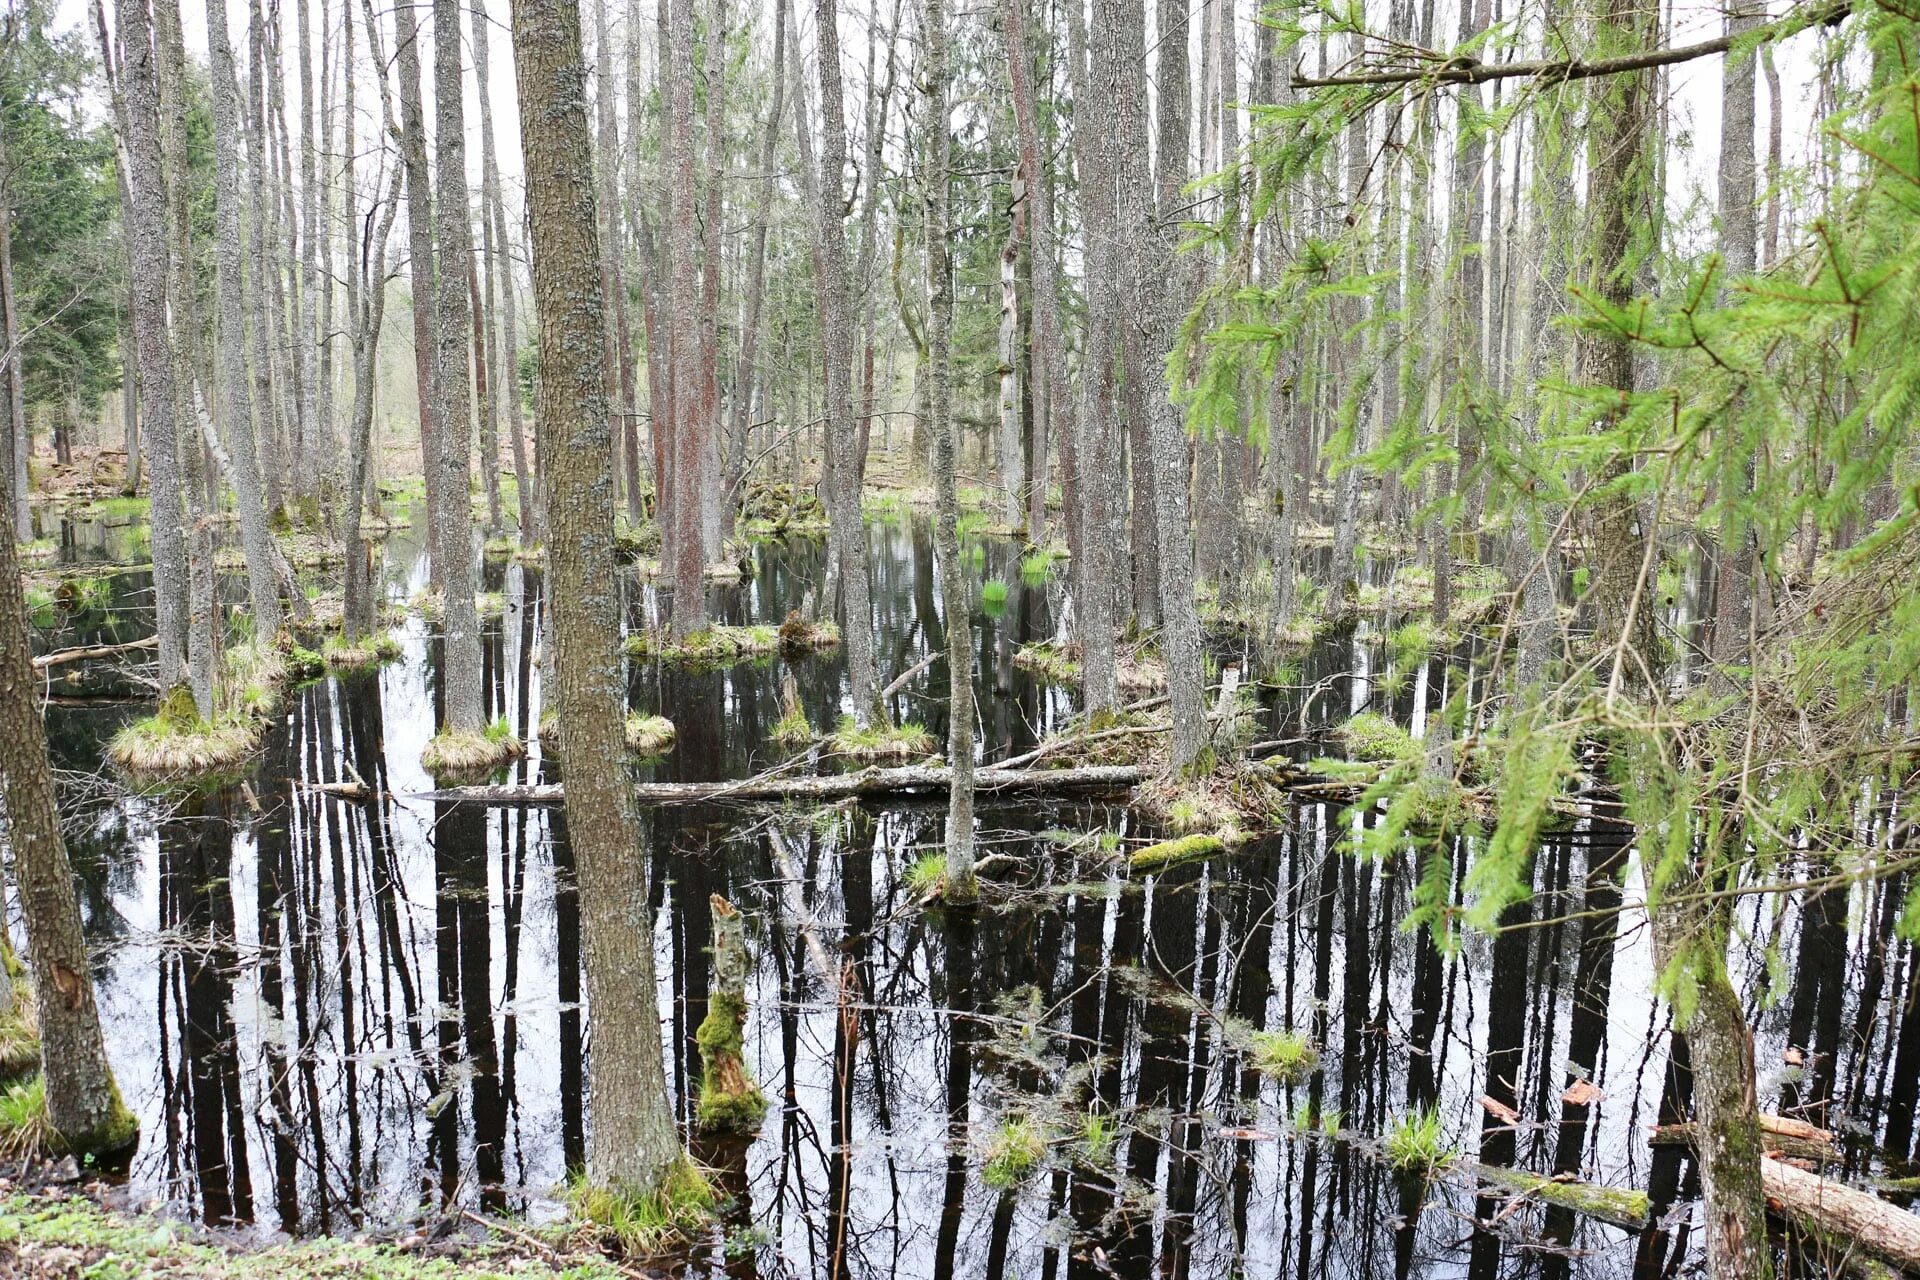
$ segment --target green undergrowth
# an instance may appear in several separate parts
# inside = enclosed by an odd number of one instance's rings
[[[774,743],[790,750],[795,750],[805,746],[813,739],[813,728],[803,708],[797,702],[786,709],[782,716],[771,728],[769,736]]]
[[[17,1080],[40,1068],[41,1047],[34,993],[24,969],[8,947],[7,956],[13,967],[12,972],[1,980],[10,981],[13,994],[12,1008],[4,1017],[0,1017],[0,1082]]]
[[[81,1195],[15,1193],[0,1201],[0,1251],[23,1275],[108,1280],[185,1276],[216,1280],[343,1280],[353,1277],[377,1277],[381,1280],[615,1280],[623,1273],[605,1257],[559,1246],[535,1254],[520,1242],[457,1243],[452,1254],[432,1257],[387,1244],[324,1237],[260,1247],[222,1237],[202,1236],[195,1228],[175,1221],[113,1212]]]
[[[844,716],[827,742],[827,749],[834,754],[861,762],[906,761],[925,758],[937,754],[939,743],[923,725],[911,721],[895,726],[885,724],[862,727],[850,716]]]
[[[782,648],[779,628],[764,624],[741,626],[717,624],[675,640],[662,630],[651,628],[631,632],[625,642],[625,651],[631,657],[694,666],[725,666],[738,662],[773,656]]]
[[[710,1221],[718,1196],[703,1171],[691,1160],[682,1155],[657,1192],[641,1194],[576,1180],[568,1189],[567,1200],[573,1214],[620,1254],[639,1257],[657,1256],[695,1239]]]
[[[259,724],[249,716],[225,714],[208,721],[200,716],[190,689],[180,684],[163,696],[155,714],[125,725],[110,742],[106,754],[116,765],[137,776],[157,780],[179,777],[205,778],[208,774],[224,774],[240,768],[257,745]]]
[[[1389,1126],[1382,1141],[1382,1159],[1397,1172],[1409,1175],[1429,1175],[1444,1169],[1458,1159],[1458,1151],[1447,1142],[1437,1111],[1427,1109],[1406,1113],[1396,1118]]]
[[[907,870],[904,879],[905,886],[910,896],[916,899],[933,897],[942,892],[946,882],[946,856],[940,852],[930,852],[921,855]]]

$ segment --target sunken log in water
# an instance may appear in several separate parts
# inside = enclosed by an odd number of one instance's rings
[[[1775,1158],[1760,1160],[1762,1185],[1768,1205],[1806,1232],[1846,1247],[1857,1247],[1882,1262],[1909,1274],[1920,1274],[1920,1217],[1873,1195],[1801,1169]]]
[[[634,783],[635,794],[643,803],[668,804],[732,801],[832,800],[853,797],[945,791],[951,784],[953,770],[942,765],[867,769],[840,775],[782,775],[773,773],[731,782]],[[1117,765],[1048,770],[982,768],[974,774],[975,789],[980,792],[1043,794],[1076,791],[1115,791],[1133,787],[1146,779],[1151,771],[1143,766]],[[562,784],[451,787],[412,795],[413,799],[443,802],[473,802],[500,805],[551,805],[565,800]]]

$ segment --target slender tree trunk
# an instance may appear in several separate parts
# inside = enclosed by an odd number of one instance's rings
[[[778,181],[775,169],[777,135],[784,106],[786,81],[787,0],[775,0],[772,97],[761,141],[759,177],[764,184],[756,205],[735,395],[731,407],[725,490],[728,505],[738,506],[748,473],[752,403],[750,391],[755,374],[765,286],[768,232]]]
[[[33,977],[48,1121],[67,1147],[80,1156],[111,1155],[129,1150],[138,1138],[138,1122],[123,1103],[107,1060],[71,864],[62,836],[30,648],[20,567],[13,539],[0,536],[0,716],[9,728],[0,737],[0,794],[4,797],[14,874],[26,930]],[[121,18],[123,34],[143,34],[144,20]],[[128,62],[145,61],[140,53],[132,53]],[[145,88],[144,71],[135,91]]]
[[[435,0],[436,210],[439,267],[434,314],[436,332],[436,387],[445,413],[439,423],[440,457],[436,460],[441,492],[440,528],[434,542],[435,559],[440,560],[445,622],[445,728],[460,733],[478,732],[483,727],[482,654],[475,606],[470,473],[472,438],[471,392],[466,367],[472,322],[467,271],[471,255],[471,227],[465,161],[461,26],[459,0]]]
[[[672,629],[678,637],[706,627],[704,534],[701,503],[708,450],[704,436],[709,425],[701,412],[703,365],[699,336],[701,315],[695,256],[694,33],[693,0],[670,0],[667,161],[668,223],[662,238],[662,249],[671,264],[668,270],[672,334],[670,404],[673,426],[671,523],[661,525],[663,560],[673,591]]]
[[[19,351],[20,331],[14,285],[12,237],[12,185],[5,130],[0,127],[0,341],[4,341],[0,377],[3,381],[8,425],[5,434],[4,481],[10,486],[14,536],[23,543],[32,539],[32,525],[29,501],[31,433],[26,414],[21,356]]]
[[[1154,470],[1154,516],[1162,624],[1161,646],[1168,673],[1174,725],[1169,766],[1182,772],[1201,764],[1207,731],[1187,481],[1187,443],[1179,412],[1168,397],[1161,368],[1178,335],[1183,293],[1173,261],[1172,228],[1156,221],[1152,206],[1144,131],[1144,15],[1141,0],[1096,0],[1096,21],[1112,24],[1119,37],[1106,47],[1109,102],[1121,105],[1116,119],[1118,224],[1126,255],[1127,294],[1121,324],[1129,382],[1142,391],[1149,458],[1134,460]]]
[[[309,3],[303,0],[295,5],[300,94],[300,172],[298,304],[295,328],[300,391],[296,414],[300,427],[294,461],[304,470],[310,467],[327,477],[333,476],[335,438],[330,385],[322,386],[319,353],[332,317],[318,312],[321,269],[321,208],[325,193],[315,144],[316,130],[323,143],[331,136],[316,110]],[[352,85],[355,70],[351,65],[351,15],[345,15],[345,84]],[[323,83],[331,83],[325,74],[326,6],[321,0],[320,13],[323,47]],[[358,496],[350,493],[347,500],[357,502]]]
[[[512,15],[531,230],[533,275],[543,363],[537,419],[546,463],[555,683],[568,785],[567,812],[584,922],[594,1113],[588,1176],[595,1184],[641,1193],[658,1192],[683,1159],[666,1088],[647,893],[646,838],[627,777],[614,525],[612,436],[607,422],[603,360],[605,324],[598,284],[592,153],[582,88],[586,78],[576,5],[566,0],[515,0]]]
[[[188,638],[188,574],[184,520],[185,514],[176,411],[181,399],[177,393],[168,304],[170,270],[165,217],[167,194],[162,165],[159,91],[151,20],[144,0],[125,0],[115,6],[123,60],[124,144],[132,220],[128,231],[139,375],[150,478],[150,525],[152,532],[159,682],[164,689],[176,684],[185,672]]]
[[[439,424],[445,413],[436,391],[434,331],[434,225],[422,91],[420,7],[416,0],[402,0],[396,7],[396,61],[401,111],[401,151],[406,171],[409,266],[417,399],[429,546],[436,550],[429,558],[432,584],[445,587],[443,558],[437,553],[442,523],[441,505]]]
[[[852,399],[854,321],[846,259],[843,181],[846,157],[844,109],[835,0],[815,0],[818,71],[821,91],[822,143],[817,172],[809,174],[809,194],[815,225],[815,262],[820,281],[819,298],[826,408],[826,490],[831,539],[837,546],[845,642],[855,718],[862,726],[884,721],[885,713],[879,704],[872,643],[870,583],[858,484],[858,422]],[[803,165],[810,167],[805,120],[796,97],[796,126],[802,143]]]
[[[273,548],[256,454],[254,417],[247,393],[245,300],[240,210],[239,92],[223,2],[212,0],[207,7],[215,140],[215,240],[217,267],[216,300],[219,340],[215,346],[217,366],[215,376],[218,428],[232,462],[242,546],[247,566],[250,599],[258,638],[271,641],[281,629],[282,617],[273,562]],[[256,207],[261,188],[256,179]],[[255,279],[256,292],[265,282]],[[265,355],[256,345],[256,358]]]
[[[926,142],[926,181],[925,222],[931,430],[934,448],[934,482],[937,496],[936,553],[941,578],[948,667],[949,759],[953,772],[946,832],[946,894],[955,901],[967,901],[977,896],[973,825],[974,713],[972,679],[971,583],[960,556],[954,437],[951,409],[950,327],[953,307],[949,260],[950,78],[947,21],[943,0],[926,0],[922,33]],[[822,36],[832,33],[832,0],[818,0]]]
[[[727,523],[723,519],[719,446],[720,433],[719,368],[723,195],[727,164],[725,120],[726,0],[709,0],[705,45],[706,123],[706,176],[702,225],[703,254],[700,312],[700,376],[698,409],[702,455],[699,474],[701,483],[696,496],[699,510],[703,565],[720,559]]]

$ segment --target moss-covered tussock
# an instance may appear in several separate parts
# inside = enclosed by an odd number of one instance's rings
[[[934,755],[939,749],[938,741],[918,722],[906,722],[899,725],[878,725],[862,728],[850,717],[843,717],[836,730],[827,740],[827,749],[837,755],[863,762],[914,760]]]
[[[782,648],[778,627],[761,624],[742,626],[717,624],[677,639],[658,629],[649,628],[630,633],[625,642],[625,651],[632,657],[675,663],[721,666],[774,655]]]
[[[497,720],[479,732],[443,731],[430,740],[422,753],[421,763],[426,770],[437,777],[467,777],[488,773],[520,757],[525,749],[503,720]]]
[[[346,671],[376,667],[399,660],[402,653],[399,641],[393,635],[384,633],[377,636],[366,636],[350,641],[338,636],[329,636],[322,646],[321,657],[327,668],[333,671]]]
[[[253,751],[258,739],[258,724],[250,717],[230,713],[208,721],[200,716],[190,689],[180,684],[164,695],[154,715],[126,724],[108,745],[107,757],[130,773],[153,780],[226,772],[239,768]]]
[[[318,1238],[263,1247],[247,1246],[227,1237],[204,1235],[176,1221],[114,1213],[83,1196],[19,1194],[0,1199],[0,1253],[25,1276],[83,1276],[111,1280],[137,1276],[194,1277],[204,1280],[317,1280],[321,1277],[378,1277],[382,1280],[617,1280],[623,1273],[606,1259],[557,1238],[553,1246],[532,1250],[524,1241],[448,1242],[436,1256],[379,1242]]]
[[[838,625],[830,620],[817,620],[805,618],[797,611],[790,611],[779,627],[778,634],[782,650],[790,654],[815,652],[835,647],[841,642],[841,634]]]
[[[1022,645],[1014,654],[1014,664],[1048,682],[1062,684],[1077,684],[1083,676],[1078,646],[1062,646],[1048,641]],[[1164,690],[1167,686],[1167,671],[1164,663],[1157,655],[1142,651],[1123,650],[1116,654],[1115,670],[1117,688],[1130,693],[1148,693]]]

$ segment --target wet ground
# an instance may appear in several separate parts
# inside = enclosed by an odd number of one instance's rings
[[[1402,928],[1414,865],[1341,853],[1353,816],[1303,801],[1281,829],[1214,860],[1131,881],[1092,833],[1147,834],[1122,810],[1091,803],[982,806],[983,851],[1006,856],[1003,894],[974,917],[918,909],[906,873],[939,837],[943,810],[922,804],[800,812],[682,807],[648,812],[661,1003],[677,1109],[690,1114],[708,979],[709,893],[749,911],[755,960],[746,1059],[775,1105],[752,1142],[699,1148],[733,1195],[724,1233],[692,1266],[739,1276],[1654,1276],[1697,1267],[1696,1177],[1682,1149],[1648,1144],[1684,1087],[1639,915],[1637,868],[1622,829],[1585,821],[1535,851],[1535,901],[1451,951]],[[131,1188],[207,1221],[298,1232],[382,1229],[443,1204],[552,1216],[554,1190],[587,1149],[580,917],[561,810],[434,805],[417,759],[433,728],[434,636],[409,620],[400,664],[291,692],[251,778],[191,799],[132,795],[101,767],[103,743],[140,709],[135,683],[98,668],[65,670],[48,710],[114,1068],[144,1127]],[[1743,914],[1754,944],[1738,963],[1760,1038],[1762,1104],[1838,1129],[1854,1176],[1905,1165],[1920,1074],[1920,956],[1890,928],[1908,886],[1900,882],[1762,900]],[[735,778],[786,756],[767,742],[789,671],[816,726],[830,724],[845,694],[843,664],[829,655],[697,673],[635,663],[631,705],[673,718],[679,745],[648,774],[681,781]],[[977,576],[1008,585],[1004,606],[974,599],[984,754],[1018,753],[1072,714],[1071,699],[1012,665],[1015,646],[1050,633],[1058,582],[1023,582],[1012,542],[982,539]],[[1374,625],[1320,640],[1266,701],[1266,736],[1284,737],[1369,706],[1416,725],[1462,674],[1439,659],[1393,671]],[[1531,1202],[1481,1196],[1460,1172],[1423,1187],[1379,1159],[1380,1135],[1426,1108],[1461,1156],[1651,1193],[1652,1225],[1632,1232]],[[945,644],[928,525],[904,518],[871,526],[876,634],[883,680]],[[485,631],[490,706],[532,743],[540,709],[537,568],[489,562],[486,585],[508,601]],[[138,569],[35,613],[47,648],[151,634],[149,581]],[[711,597],[726,621],[777,621],[822,575],[817,543],[758,548],[756,575]],[[1297,1030],[1320,1046],[1318,1068],[1284,1085],[1249,1068],[1248,1030]],[[1047,1145],[1039,1167],[1011,1186],[989,1185],[982,1170],[1009,1118],[1025,1120]],[[137,527],[66,527],[62,560],[124,563],[141,558]],[[938,662],[895,695],[893,711],[944,735]],[[426,582],[417,534],[389,541],[381,580],[398,601]],[[796,925],[797,900],[845,971],[845,991],[821,976]],[[356,804],[314,786],[364,780],[384,798]],[[655,602],[636,582],[629,613],[643,624]],[[510,780],[542,778],[538,743]],[[1449,849],[1457,885],[1473,849]]]

